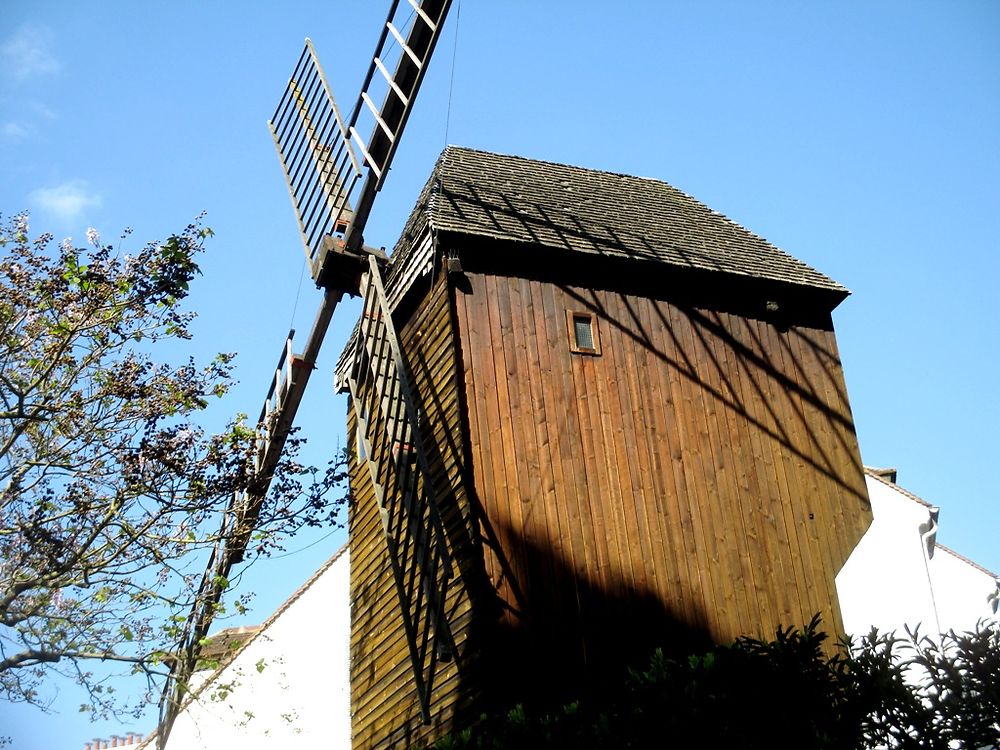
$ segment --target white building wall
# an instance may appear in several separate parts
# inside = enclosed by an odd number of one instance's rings
[[[211,678],[199,697],[178,715],[167,744],[167,750],[191,750],[233,748],[244,750],[290,750],[311,748],[350,749],[349,645],[350,641],[349,582],[349,554],[346,547],[269,620],[262,629],[220,673]]]
[[[993,607],[998,595],[998,580],[993,574],[971,563],[946,547],[938,546],[930,565],[933,588],[942,632],[953,630],[957,632],[971,630],[979,619],[997,619]]]
[[[906,626],[919,626],[922,633],[972,629],[980,618],[994,617],[989,596],[998,589],[993,575],[934,542],[937,510],[893,484],[869,474],[866,478],[874,516],[874,521],[836,579],[845,631],[856,636],[865,635],[874,625],[880,632],[901,631]]]

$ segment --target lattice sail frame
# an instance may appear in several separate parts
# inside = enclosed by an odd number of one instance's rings
[[[283,168],[312,275],[316,279],[324,236],[344,233],[343,228],[339,233],[335,230],[350,218],[349,200],[362,176],[362,168],[349,142],[349,134],[311,42],[308,38],[306,44],[272,119],[268,123]]]
[[[374,490],[399,603],[423,720],[430,722],[430,698],[439,659],[449,658],[455,646],[443,611],[454,566],[439,509],[421,427],[421,414],[393,324],[377,261],[371,257],[369,272],[363,277],[364,305],[358,332],[349,384],[358,433]]]
[[[450,5],[450,0],[407,0],[406,4],[393,0],[358,97],[348,118],[343,118],[309,38],[269,125],[286,178],[312,276],[319,286],[331,284],[325,261],[332,242],[349,252],[358,252],[363,244],[363,232],[372,204],[386,177]],[[359,133],[371,127],[367,142]]]
[[[242,560],[259,512],[331,319],[343,293],[357,293],[354,276],[364,255],[363,232],[374,198],[384,182],[452,0],[405,0],[411,12],[397,0],[393,0],[363,85],[349,119],[343,119],[309,39],[269,125],[281,161],[313,277],[325,294],[302,355],[293,355],[289,333],[261,413],[251,489],[235,494],[221,521],[220,539],[207,562],[196,599],[183,628],[161,695],[158,745],[164,745],[189,687],[202,642],[211,625],[232,566]],[[426,659],[427,648],[421,642],[440,642],[439,631],[421,630],[421,595],[403,585],[400,600],[404,612],[410,612],[408,632],[425,720],[429,720],[428,702],[436,652],[429,666],[418,668],[417,658]],[[372,124],[371,136],[366,144],[359,134],[366,120]],[[427,597],[437,612],[443,600],[430,591]],[[416,557],[402,549],[416,561],[429,560],[437,566],[438,557],[427,558],[421,550]],[[329,257],[347,255],[347,262],[326,264]],[[345,271],[351,278],[337,278],[338,272]],[[382,107],[376,111],[374,101],[382,99]]]

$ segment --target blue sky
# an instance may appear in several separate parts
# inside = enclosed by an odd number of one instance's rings
[[[834,318],[864,461],[871,465],[898,467],[901,485],[942,508],[939,540],[994,571],[1000,571],[998,490],[1000,327],[995,280],[1000,274],[996,220],[1000,212],[1000,9],[996,2],[795,2],[603,3],[457,0],[365,240],[390,247],[445,142],[667,180],[852,289]],[[237,350],[241,387],[219,412],[257,411],[287,329],[308,330],[320,296],[303,275],[303,255],[282,176],[266,124],[307,35],[313,39],[334,90],[345,107],[355,97],[386,10],[384,2],[218,3],[28,2],[5,0],[0,18],[0,212],[31,211],[33,228],[82,241],[87,227],[96,226],[107,239],[132,226],[136,243],[175,232],[203,209],[214,232],[194,294],[197,354]],[[78,721],[72,691],[62,690],[49,717],[0,705],[0,734],[14,734],[16,748],[71,747],[121,729],[148,730],[153,721],[93,726]],[[343,438],[346,402],[331,393],[331,365],[353,320],[353,308],[340,309],[301,414],[317,462]],[[340,544],[344,535],[336,534],[256,575],[260,620]],[[290,553],[313,540],[293,540]]]

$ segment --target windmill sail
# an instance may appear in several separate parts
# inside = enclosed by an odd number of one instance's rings
[[[376,195],[383,185],[450,6],[450,0],[393,1],[358,96],[346,120],[342,115],[309,39],[269,125],[282,164],[313,279],[323,288],[345,282],[340,255],[360,253],[363,249],[363,233]],[[370,128],[367,140],[361,134]]]
[[[342,236],[352,217],[348,200],[362,176],[362,169],[354,153],[342,116],[330,89],[311,42],[308,38],[304,49],[269,125],[284,172],[313,278],[317,279],[322,266],[328,237]]]
[[[219,543],[209,559],[195,603],[187,619],[160,702],[159,745],[164,745],[194,670],[201,644],[212,622],[232,566],[242,560],[291,426],[336,306],[344,293],[359,294],[368,257],[373,269],[385,255],[363,245],[363,233],[374,199],[384,182],[450,6],[450,0],[393,0],[360,92],[348,119],[343,119],[309,39],[269,124],[282,164],[313,279],[325,292],[303,354],[292,354],[290,334],[282,348],[281,358],[261,413],[253,474],[247,491],[235,495],[223,517]],[[372,133],[366,142],[359,133],[369,121]],[[429,589],[425,600],[440,606]],[[413,479],[414,487],[423,486],[420,479]],[[413,560],[424,560],[422,551]]]
[[[409,378],[376,261],[372,257],[369,271],[363,279],[364,307],[357,337],[349,385],[359,438],[374,490],[400,608],[423,720],[430,721],[430,697],[438,661],[451,655],[453,645],[443,607],[454,570],[433,485],[433,479],[421,427],[421,410]]]

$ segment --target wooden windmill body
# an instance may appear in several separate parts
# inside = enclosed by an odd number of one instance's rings
[[[829,630],[842,631],[833,578],[872,520],[830,315],[846,289],[662,182],[452,147],[443,152],[391,256],[366,248],[362,235],[448,11],[448,0],[408,0],[408,6],[394,1],[359,96],[350,114],[342,116],[308,43],[271,123],[314,279],[325,295],[303,354],[293,355],[289,336],[261,417],[258,481],[231,509],[236,533],[206,581],[218,581],[240,557],[335,307],[343,294],[362,294],[364,311],[337,367],[337,387],[349,393],[352,743],[355,748],[403,747],[432,740],[494,708],[530,698],[550,699],[600,679],[655,645],[726,641],[743,634],[767,636],[779,625],[802,625],[819,613]],[[194,612],[189,642],[202,640],[211,619]],[[360,118],[373,122],[369,139],[359,137]]]
[[[338,368],[338,385],[351,392],[352,707],[355,747],[405,746],[462,725],[489,708],[569,693],[661,645],[726,642],[740,635],[770,636],[778,626],[803,625],[818,613],[829,631],[842,632],[834,578],[872,520],[830,314],[847,293],[841,286],[665,183],[449,146],[441,156],[392,255],[379,306],[370,305]],[[361,343],[388,314],[417,413],[404,435],[373,386],[382,361]],[[414,472],[410,492],[394,490],[399,474]]]

